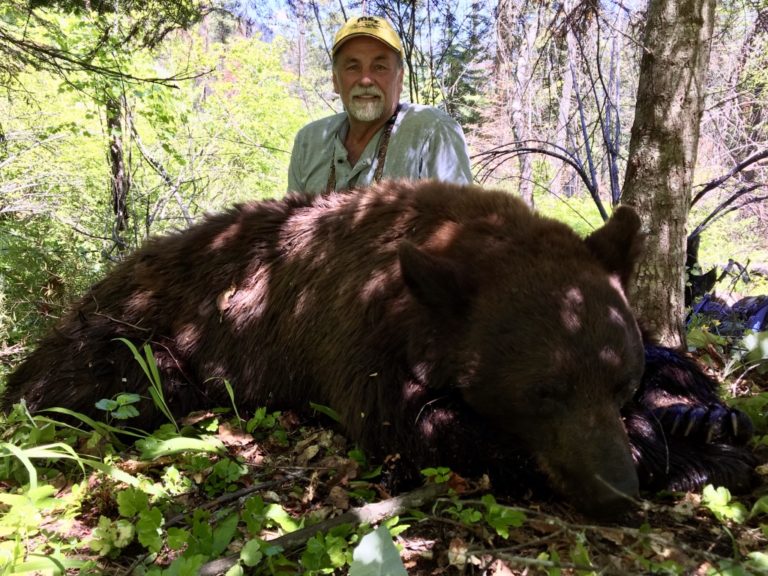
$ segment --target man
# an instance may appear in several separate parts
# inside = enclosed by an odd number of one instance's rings
[[[391,25],[384,19],[371,16],[361,16],[347,21],[337,33],[332,50],[332,75],[334,90],[340,95],[345,112],[310,123],[299,131],[295,139],[289,170],[289,191],[316,193],[366,186],[383,178],[425,179],[430,178],[464,184],[473,182],[466,145],[461,127],[446,114],[434,108],[399,102],[404,76],[402,43]]]

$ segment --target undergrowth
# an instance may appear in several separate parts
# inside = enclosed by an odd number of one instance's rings
[[[0,573],[185,575],[190,574],[452,574],[595,574],[599,573],[720,574],[734,575],[768,573],[768,498],[762,490],[737,498],[721,487],[709,486],[700,494],[666,494],[644,502],[636,526],[588,525],[566,505],[558,502],[498,501],[486,479],[464,479],[443,468],[423,470],[425,484],[443,489],[370,521],[368,503],[389,503],[380,468],[369,463],[364,454],[331,430],[299,420],[293,414],[258,410],[252,415],[237,414],[235,391],[230,388],[233,406],[169,422],[150,433],[124,427],[135,413],[133,394],[99,401],[106,420],[100,423],[63,409],[31,415],[21,403],[0,422]],[[764,379],[768,365],[764,333],[729,339],[713,333],[707,325],[692,323],[690,339],[700,357],[726,377],[727,394],[755,419],[757,452],[768,443]],[[150,351],[132,349],[151,381],[158,378]],[[163,407],[162,389],[158,384],[152,399]],[[318,415],[333,416],[332,410],[317,406]]]

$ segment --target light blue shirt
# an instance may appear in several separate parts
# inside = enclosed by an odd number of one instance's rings
[[[402,103],[390,137],[382,177],[386,179],[436,179],[459,184],[472,184],[472,176],[467,148],[461,127],[450,116],[433,107]],[[289,167],[288,190],[313,194],[325,192],[330,173],[331,160],[335,163],[336,190],[367,186],[372,183],[377,166],[378,147],[384,128],[375,134],[354,166],[350,165],[344,142],[348,128],[347,113],[341,113],[309,123],[296,134]]]

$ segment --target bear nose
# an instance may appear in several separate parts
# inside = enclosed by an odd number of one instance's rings
[[[590,494],[585,494],[585,498],[577,500],[576,505],[586,514],[600,520],[615,520],[620,518],[636,507],[639,496],[639,481],[636,473],[622,475],[618,478],[604,479],[599,476],[595,478],[599,487]]]

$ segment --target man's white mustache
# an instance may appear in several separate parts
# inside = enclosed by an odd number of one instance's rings
[[[383,97],[382,91],[375,87],[371,87],[369,88],[353,88],[350,93],[350,97],[365,96],[372,96]]]

